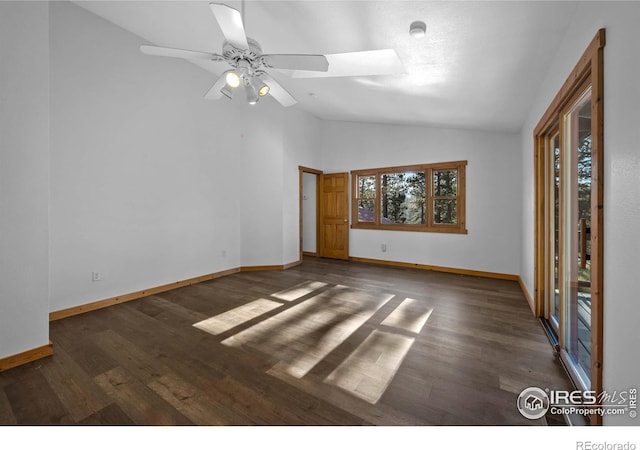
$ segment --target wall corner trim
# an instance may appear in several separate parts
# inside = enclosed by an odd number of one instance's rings
[[[22,365],[32,362],[45,357],[53,355],[53,344],[50,340],[48,344],[35,348],[13,355],[4,358],[0,358],[0,372]]]
[[[300,260],[294,261],[283,265],[283,270],[287,270],[287,269],[301,265],[303,262],[303,260],[301,258]]]
[[[535,304],[533,300],[533,298],[529,292],[524,282],[520,276],[518,276],[517,279],[519,285],[524,296],[529,304],[531,310],[534,315],[535,315]]]

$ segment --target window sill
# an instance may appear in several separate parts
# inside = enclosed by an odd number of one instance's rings
[[[367,229],[374,230],[397,231],[426,232],[457,234],[468,234],[468,230],[460,226],[445,226],[429,227],[422,225],[378,225],[372,224],[358,223],[350,225],[352,229]]]

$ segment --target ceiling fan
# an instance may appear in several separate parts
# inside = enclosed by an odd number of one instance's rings
[[[391,49],[324,55],[316,54],[263,54],[258,42],[246,36],[243,21],[243,15],[237,10],[224,4],[210,3],[210,8],[225,38],[220,54],[145,45],[140,46],[140,50],[147,55],[174,57],[190,60],[225,61],[231,68],[224,72],[205,95],[206,99],[220,99],[223,95],[233,99],[234,92],[242,86],[245,91],[248,103],[256,104],[262,96],[270,95],[284,106],[290,106],[296,103],[295,98],[279,83],[268,74],[271,69],[278,69],[296,78],[359,76],[392,74],[404,70],[395,50]]]

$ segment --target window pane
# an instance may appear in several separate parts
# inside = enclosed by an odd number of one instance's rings
[[[401,173],[390,173],[381,175],[381,224],[426,224],[426,176],[425,172],[403,172]]]
[[[434,199],[434,224],[457,224],[457,199]]]
[[[551,182],[552,182],[551,195],[552,208],[550,214],[550,218],[552,226],[553,240],[552,246],[550,250],[550,256],[552,272],[549,277],[552,284],[550,291],[551,295],[551,305],[550,317],[552,325],[558,334],[559,332],[560,311],[559,290],[559,272],[560,268],[559,261],[559,248],[560,231],[559,227],[560,223],[559,219],[560,215],[560,196],[560,136],[558,132],[554,137],[552,142],[553,162]]]
[[[590,386],[591,356],[591,271],[590,248],[592,174],[591,147],[591,93],[590,88],[564,117],[565,135],[565,148],[563,173],[564,177],[564,234],[566,242],[564,246],[565,270],[565,331],[564,335],[566,348],[577,372],[585,386]]]
[[[457,170],[433,170],[434,192],[434,196],[457,196]]]
[[[357,194],[358,204],[358,222],[373,223],[374,221],[375,197],[375,184],[376,176],[358,176],[358,190]]]

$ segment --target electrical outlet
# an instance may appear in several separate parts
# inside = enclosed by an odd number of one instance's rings
[[[101,278],[101,273],[99,272],[94,272],[96,271],[92,272],[92,281],[94,282],[99,281],[103,278]]]
[[[382,252],[386,252],[387,250],[387,244],[383,243],[381,245],[381,250]]]

